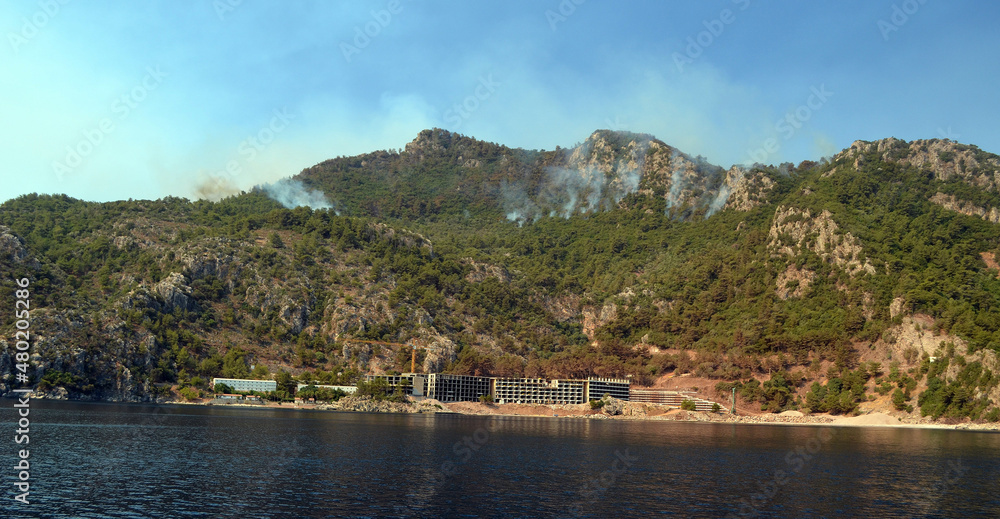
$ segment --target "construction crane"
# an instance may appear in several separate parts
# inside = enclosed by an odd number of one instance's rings
[[[408,344],[382,341],[366,340],[348,338],[346,339],[337,339],[346,342],[353,342],[371,344],[377,344],[394,346],[407,347],[411,348],[411,373],[415,373],[415,362],[417,346],[413,344],[407,343]]]

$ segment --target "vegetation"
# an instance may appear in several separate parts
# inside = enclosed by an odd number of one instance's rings
[[[335,195],[338,210],[285,209],[258,190],[214,202],[179,199],[90,203],[63,196],[27,195],[0,205],[0,223],[21,240],[38,265],[26,266],[0,257],[4,270],[31,274],[33,306],[53,317],[50,334],[82,351],[87,360],[76,364],[67,352],[46,349],[43,360],[65,371],[48,370],[38,379],[40,388],[63,387],[78,395],[111,390],[123,370],[138,387],[204,388],[212,377],[280,379],[276,400],[291,398],[296,383],[347,384],[356,382],[373,357],[388,359],[397,371],[409,370],[409,352],[380,352],[350,339],[405,343],[430,338],[455,345],[455,358],[443,370],[461,374],[563,378],[630,375],[639,386],[666,374],[690,373],[720,381],[720,392],[736,387],[742,401],[776,412],[801,406],[817,412],[850,413],[867,397],[867,387],[890,397],[894,407],[936,417],[990,417],[999,404],[977,396],[997,383],[995,374],[973,361],[953,375],[925,358],[919,371],[880,374],[859,362],[857,351],[881,340],[901,320],[888,312],[894,300],[903,300],[907,311],[929,315],[935,332],[954,334],[968,342],[970,351],[1000,351],[1000,282],[978,254],[1000,251],[1000,226],[941,208],[928,200],[939,191],[984,207],[1000,207],[1000,194],[956,179],[940,180],[930,170],[870,154],[821,163],[757,167],[749,173],[774,183],[761,204],[746,211],[723,210],[706,219],[706,208],[688,207],[684,219],[667,210],[663,187],[646,181],[612,210],[544,217],[520,227],[504,218],[501,185],[519,179],[538,191],[545,167],[560,161],[561,153],[518,150],[430,130],[421,155],[388,151],[327,161],[299,176],[307,185]],[[777,207],[795,207],[815,216],[828,211],[841,239],[849,232],[862,248],[855,260],[872,265],[875,273],[849,271],[815,246],[816,236],[806,236],[801,245],[788,233],[771,233]],[[784,287],[803,291],[801,296],[779,297],[777,279],[790,269],[811,273],[811,281],[791,280]],[[399,392],[360,382],[359,395],[392,398]],[[813,365],[835,366],[822,384]],[[12,314],[0,315],[0,331],[13,330]],[[796,213],[787,222],[804,225],[809,218]],[[119,352],[106,346],[121,342],[133,349]],[[779,244],[790,247],[792,254],[776,253]]]
[[[402,386],[390,387],[387,381],[382,378],[376,378],[369,381],[358,381],[355,396],[368,397],[378,401],[405,402],[406,400]]]
[[[318,402],[330,402],[337,401],[348,394],[344,391],[336,388],[319,388],[314,385],[310,385],[303,388],[296,393],[297,398],[309,399],[311,398]]]

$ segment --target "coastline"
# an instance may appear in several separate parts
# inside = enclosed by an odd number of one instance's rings
[[[282,404],[270,402],[262,404],[228,403],[224,404],[210,403],[210,398],[199,401],[169,400],[150,402],[106,402],[111,403],[163,404],[246,409],[275,409],[322,412],[357,412],[411,414],[455,414],[472,416],[523,417],[539,417],[559,419],[619,420],[754,425],[820,426],[883,428],[902,428],[994,432],[1000,432],[1000,423],[983,423],[965,422],[953,424],[937,422],[926,418],[898,417],[879,412],[847,416],[820,414],[805,414],[795,411],[774,414],[770,413],[732,415],[725,411],[718,413],[682,410],[669,406],[657,404],[625,402],[621,414],[611,415],[590,408],[589,404],[487,404],[475,402],[462,402],[444,403],[428,399],[417,401],[411,398],[407,403],[380,401],[359,397],[344,397],[339,401],[326,404]],[[32,394],[31,399],[62,401],[73,401],[69,399]],[[105,402],[91,400],[86,402]]]
[[[435,400],[410,401],[405,404],[346,397],[342,401],[329,404],[270,404],[259,405],[237,404],[208,404],[196,402],[168,402],[187,405],[211,405],[219,407],[248,407],[274,409],[344,412],[381,412],[409,414],[456,414],[474,416],[568,418],[602,420],[672,421],[677,422],[752,425],[827,426],[848,427],[878,427],[1000,432],[1000,423],[981,423],[965,422],[954,424],[942,423],[925,418],[897,417],[878,412],[849,416],[822,414],[805,414],[795,411],[775,414],[769,413],[732,415],[725,411],[718,413],[682,410],[665,405],[626,402],[621,414],[611,415],[590,408],[589,404],[487,404],[475,402],[442,403]]]

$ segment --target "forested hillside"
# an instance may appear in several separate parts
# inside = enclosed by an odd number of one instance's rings
[[[662,384],[682,376],[710,381],[709,393],[738,388],[742,404],[773,411],[796,408],[845,413],[881,400],[900,411],[955,418],[1000,419],[1000,190],[1000,158],[971,146],[940,140],[859,142],[830,159],[793,165],[720,168],[645,135],[600,130],[574,148],[543,151],[512,149],[439,130],[426,130],[403,149],[328,160],[297,175],[296,181],[324,193],[334,209],[285,208],[260,189],[214,202],[177,199],[92,203],[61,196],[24,196],[0,205],[0,254],[5,292],[11,295],[15,277],[30,277],[35,381],[42,389],[80,398],[127,400],[198,394],[213,376],[252,376],[351,383],[361,372],[409,370],[409,350],[351,339],[419,345],[421,370],[499,376],[632,376],[636,385]],[[0,316],[0,372],[12,373],[14,315]]]

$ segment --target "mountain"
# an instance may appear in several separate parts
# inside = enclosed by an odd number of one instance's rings
[[[360,372],[409,370],[407,348],[359,341],[417,344],[421,369],[501,376],[585,377],[631,375],[638,385],[691,388],[715,399],[737,387],[743,406],[769,411],[798,408],[832,412],[878,410],[951,419],[1000,419],[1000,224],[1000,156],[946,140],[857,142],[826,161],[720,168],[647,135],[599,130],[573,148],[546,151],[514,149],[433,128],[422,132],[401,151],[389,150],[325,161],[284,182],[214,202],[179,199],[94,203],[58,196],[25,195],[0,205],[0,258],[9,295],[17,278],[31,278],[32,375],[43,391],[75,398],[141,400],[197,396],[212,376],[266,376],[277,371],[330,383],[351,382]],[[13,349],[14,315],[0,317],[0,371],[11,374],[18,360]],[[303,200],[323,209],[289,208]],[[7,392],[15,385],[9,376],[0,388]]]
[[[636,195],[661,199],[674,215],[688,216],[699,210],[710,214],[724,207],[731,192],[739,193],[734,203],[745,209],[752,207],[771,184],[762,174],[747,179],[745,170],[736,166],[727,171],[671,147],[649,135],[599,130],[574,148],[551,151],[528,151],[480,141],[435,128],[421,132],[403,151],[382,151],[359,156],[333,159],[306,170],[294,177],[308,187],[323,191],[349,214],[404,220],[458,216],[502,217],[523,224],[547,216],[567,217],[620,207],[627,196]]]

